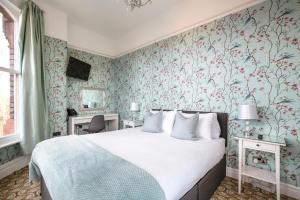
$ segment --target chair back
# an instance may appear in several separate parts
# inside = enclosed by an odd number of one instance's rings
[[[104,115],[97,115],[93,117],[90,123],[88,130],[89,133],[97,133],[103,130],[104,128],[105,130],[105,126]]]

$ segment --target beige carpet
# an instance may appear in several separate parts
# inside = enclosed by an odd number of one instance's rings
[[[24,199],[31,200],[41,200],[40,193],[40,185],[36,183],[29,183],[28,178],[28,168],[26,167],[5,178],[0,181],[0,200],[20,200]],[[257,188],[252,187],[250,184],[243,184],[243,192],[240,196],[237,192],[237,181],[228,177],[226,177],[215,193],[212,198],[214,200],[223,200],[227,199],[234,200],[239,200],[243,199],[248,200],[270,200],[275,199],[275,195]],[[292,200],[292,198],[288,198],[282,195],[282,200]]]

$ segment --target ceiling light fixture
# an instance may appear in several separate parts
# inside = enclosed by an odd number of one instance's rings
[[[129,11],[130,10],[132,11],[136,8],[141,8],[141,7],[146,5],[152,3],[152,0],[124,0],[124,1],[127,6]]]

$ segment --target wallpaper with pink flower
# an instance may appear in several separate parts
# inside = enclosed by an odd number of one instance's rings
[[[67,87],[66,67],[68,58],[67,57],[68,50],[66,41],[64,41],[48,37],[45,37],[45,50],[44,54],[45,58],[44,64],[45,74],[45,81],[47,98],[48,112],[49,136],[51,137],[54,132],[61,132],[64,136],[67,132],[67,115],[66,111],[67,105]]]
[[[15,145],[11,145],[0,149],[0,165],[1,165],[10,161],[14,159],[20,155],[20,145],[18,144],[13,144]]]
[[[230,116],[229,127],[230,138],[228,142],[227,163],[229,167],[237,168],[237,144],[231,137],[243,130],[243,123],[236,120],[238,104],[254,103],[258,106],[260,121],[253,123],[253,132],[276,136],[286,139],[287,147],[281,149],[281,180],[292,185],[300,186],[300,46],[300,0],[269,0],[263,3],[228,16],[154,44],[114,60],[72,49],[67,49],[67,42],[52,38],[46,36],[45,47],[45,66],[49,116],[50,136],[53,132],[60,131],[64,136],[67,132],[66,107],[73,107],[79,109],[78,97],[82,87],[107,87],[107,111],[118,111],[122,120],[130,117],[129,104],[134,101],[141,104],[140,119],[148,109],[157,108],[227,112]],[[87,82],[69,79],[65,76],[68,54],[91,64],[92,68],[91,79]],[[248,164],[274,171],[274,159],[273,155],[252,151],[248,155],[247,160]],[[20,155],[19,145],[13,145],[8,147],[0,149],[0,165]],[[265,164],[258,165],[253,163],[253,157],[261,157]]]
[[[112,64],[112,59],[97,55],[69,48],[68,51],[68,55],[90,64],[92,66],[91,69],[89,79],[88,81],[82,81],[77,79],[71,78],[67,78],[67,91],[68,107],[73,108],[78,111],[80,111],[80,93],[82,88],[101,88],[105,90],[105,101],[104,112],[111,112],[115,110],[114,95],[114,72]]]
[[[131,102],[137,102],[141,104],[140,118],[148,109],[157,108],[195,110],[226,112],[230,114],[229,130],[231,137],[244,129],[242,121],[236,121],[238,104],[254,103],[258,106],[260,121],[253,123],[253,132],[276,136],[286,139],[287,147],[281,149],[281,171],[282,181],[295,185],[300,187],[300,92],[299,88],[300,80],[300,1],[294,0],[269,0],[263,3],[204,25],[136,51],[113,61],[115,69],[116,99],[117,109],[122,119],[130,117],[129,106]],[[267,163],[256,166],[263,168],[274,170],[274,159],[272,155],[259,152],[249,152],[247,161],[249,165],[255,165],[252,161],[253,156],[262,156]],[[227,159],[227,166],[237,168],[237,142],[230,138]]]

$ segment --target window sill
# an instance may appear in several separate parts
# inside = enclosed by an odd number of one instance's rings
[[[15,134],[14,135],[4,136],[5,137],[0,137],[0,149],[5,147],[13,145],[19,143],[20,141],[19,135]]]

